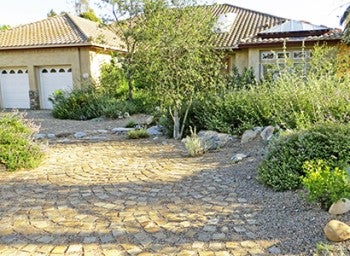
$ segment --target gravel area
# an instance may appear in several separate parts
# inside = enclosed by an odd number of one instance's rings
[[[327,241],[323,233],[323,228],[330,219],[336,219],[350,224],[350,213],[340,216],[332,216],[322,210],[316,205],[312,205],[306,202],[304,191],[300,190],[291,192],[275,192],[265,187],[256,180],[258,163],[261,159],[264,145],[260,140],[255,141],[242,145],[238,143],[231,147],[217,152],[206,154],[210,157],[225,157],[228,159],[233,155],[237,153],[249,154],[249,157],[243,161],[236,164],[232,164],[228,167],[219,167],[221,171],[217,174],[220,181],[224,180],[223,188],[230,186],[234,186],[235,193],[240,203],[237,207],[237,219],[232,219],[232,222],[226,224],[230,228],[235,228],[236,224],[253,224],[248,221],[254,222],[255,230],[249,230],[244,234],[254,241],[261,241],[266,240],[274,242],[272,247],[269,250],[269,255],[315,255],[316,244],[321,243],[326,243],[334,246],[335,250],[334,254],[323,254],[326,255],[350,255],[350,241],[339,243],[332,243]],[[101,129],[110,129],[124,126],[129,119],[145,120],[147,116],[141,115],[119,120],[97,120],[83,121],[61,120],[54,119],[51,115],[49,111],[28,111],[27,118],[33,119],[36,123],[41,125],[40,132],[57,134],[58,133],[96,130]],[[224,190],[214,192],[225,194]],[[243,220],[249,223],[238,223]]]

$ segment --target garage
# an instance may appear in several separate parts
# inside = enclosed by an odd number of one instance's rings
[[[73,86],[72,72],[71,67],[66,66],[58,67],[43,67],[39,69],[40,77],[40,93],[41,109],[52,109],[53,107],[51,102],[49,99],[56,90],[72,90]]]
[[[0,69],[0,80],[1,102],[1,108],[11,108],[26,109],[30,108],[29,87],[28,70],[21,68],[11,69]]]

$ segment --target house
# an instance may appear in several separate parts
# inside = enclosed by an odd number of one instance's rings
[[[235,65],[241,73],[246,68],[252,68],[256,78],[261,79],[266,75],[271,67],[277,64],[283,65],[283,61],[286,57],[297,65],[310,56],[310,51],[317,43],[321,44],[325,43],[330,46],[338,45],[341,41],[342,30],[329,28],[325,26],[314,25],[304,21],[289,20],[285,18],[275,16],[239,7],[225,4],[211,6],[214,15],[218,17],[217,24],[214,31],[218,34],[217,47],[226,52],[226,66],[228,74]]]
[[[83,79],[91,77],[98,80],[101,64],[110,60],[110,53],[114,51],[122,51],[121,42],[112,31],[94,22],[67,14],[64,14],[26,25],[20,26],[0,33],[0,108],[16,108],[49,109],[53,107],[48,99],[55,89],[68,89],[78,85]],[[316,43],[327,43],[327,45],[338,45],[341,40],[341,30],[315,25],[302,21],[289,20],[284,18],[227,4],[219,5],[207,6],[218,19],[212,30],[217,34],[217,48],[224,51],[227,56],[225,60],[228,74],[236,66],[241,73],[245,68],[252,68],[257,79],[263,78],[274,64],[283,63],[284,58],[288,57],[297,65],[310,56],[310,51]]]
[[[120,41],[112,31],[94,22],[67,14],[51,17],[47,19],[0,32],[0,108],[49,109],[53,107],[48,99],[55,89],[69,89],[79,84],[84,78],[98,78],[101,64],[110,60],[112,51],[121,51]]]

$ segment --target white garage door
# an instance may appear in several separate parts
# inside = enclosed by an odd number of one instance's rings
[[[62,90],[70,90],[73,86],[71,67],[46,67],[40,69],[40,82],[41,88],[40,92],[41,102],[41,108],[46,109],[52,109],[52,103],[48,100],[52,95],[54,91],[61,89]]]
[[[29,89],[29,85],[28,72],[26,69],[22,69],[8,69],[0,70],[0,86],[2,102],[2,108],[30,108]]]

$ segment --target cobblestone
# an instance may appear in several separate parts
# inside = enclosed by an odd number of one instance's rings
[[[29,171],[24,170],[12,173],[0,172],[0,255],[238,255],[268,255],[268,249],[279,241],[258,239],[254,232],[260,227],[255,215],[260,209],[241,195],[237,196],[236,183],[229,157],[232,152],[223,151],[211,153],[199,158],[186,157],[179,142],[171,140],[150,140],[133,141],[125,140],[115,141],[54,144],[49,145],[44,162],[40,167]]]

